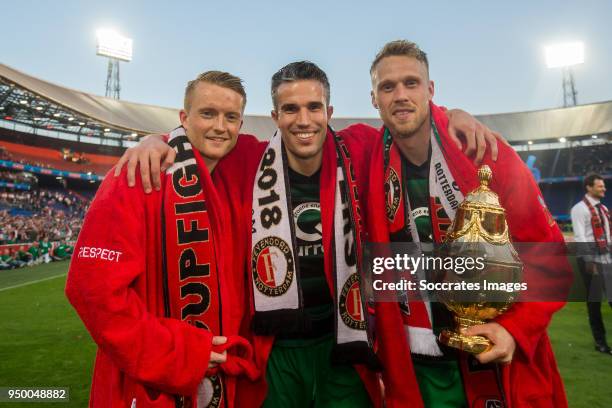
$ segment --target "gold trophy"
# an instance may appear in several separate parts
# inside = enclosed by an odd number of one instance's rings
[[[481,353],[491,348],[491,343],[486,337],[462,335],[461,331],[469,327],[482,324],[505,312],[516,299],[517,293],[504,290],[494,290],[505,284],[522,282],[523,265],[510,240],[504,209],[500,205],[498,196],[488,187],[493,174],[488,165],[484,165],[478,171],[480,186],[468,194],[460,205],[437,256],[456,258],[462,257],[481,258],[480,265],[485,267],[457,273],[456,269],[444,269],[440,271],[437,278],[443,282],[471,283],[473,288],[478,287],[478,290],[447,290],[438,292],[438,297],[454,315],[456,326],[455,330],[443,330],[438,338],[442,344],[475,354]]]

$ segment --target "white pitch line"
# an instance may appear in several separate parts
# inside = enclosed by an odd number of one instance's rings
[[[57,275],[53,276],[33,281],[31,281],[16,285],[2,288],[0,288],[0,292],[25,286],[53,279],[67,275],[67,273],[63,273],[65,274]]]

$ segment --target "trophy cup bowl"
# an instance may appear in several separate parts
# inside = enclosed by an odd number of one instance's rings
[[[456,326],[454,330],[442,330],[438,340],[443,344],[478,355],[492,347],[491,343],[485,336],[469,336],[462,334],[463,330],[473,326],[483,324],[505,312],[516,299],[517,293],[503,289],[495,289],[511,283],[518,283],[522,281],[523,265],[510,240],[504,209],[500,205],[498,196],[488,186],[493,174],[489,166],[484,165],[478,170],[480,186],[468,194],[460,205],[443,243],[437,251],[437,256],[444,258],[481,258],[483,268],[466,270],[459,274],[457,268],[437,270],[437,280],[442,282],[459,283],[463,282],[478,285],[478,290],[443,290],[437,292],[438,299],[453,313]]]

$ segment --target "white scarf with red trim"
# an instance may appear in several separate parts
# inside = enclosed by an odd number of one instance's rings
[[[441,243],[446,235],[446,231],[455,215],[456,210],[464,198],[451,173],[443,155],[435,126],[432,121],[431,148],[431,155],[429,173],[429,206],[434,242]],[[384,145],[386,210],[390,233],[394,233],[404,229],[411,236],[414,243],[420,243],[418,232],[410,206],[408,195],[405,187],[401,153],[398,147],[394,143],[387,128],[383,140]],[[401,307],[404,313],[404,323],[412,353],[431,356],[441,356],[442,354],[432,327],[431,303],[415,299],[404,303]],[[417,270],[415,276],[420,279],[424,278],[422,270]],[[423,299],[426,294],[420,294]]]
[[[276,131],[261,160],[255,180],[253,195],[253,231],[251,249],[251,273],[254,297],[255,312],[253,328],[257,334],[273,334],[282,331],[307,330],[308,322],[303,321],[303,304],[295,239],[295,227],[291,209],[290,187],[288,182],[287,161],[280,131]],[[321,206],[334,205],[332,248],[324,248],[324,256],[333,256],[336,334],[335,356],[335,361],[356,362],[368,362],[373,355],[364,308],[361,286],[361,226],[359,205],[350,158],[341,138],[337,137],[330,131],[323,150],[334,148],[336,161],[334,197],[327,197],[321,192]]]

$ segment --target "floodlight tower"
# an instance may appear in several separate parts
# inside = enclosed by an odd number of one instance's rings
[[[96,54],[108,58],[108,65],[105,96],[120,99],[120,80],[119,61],[131,62],[132,57],[132,39],[125,37],[113,30],[109,29],[101,29],[96,31],[97,38]]]
[[[584,44],[581,42],[573,42],[569,43],[559,44],[545,47],[546,61],[548,68],[562,68],[562,82],[564,107],[573,106],[577,105],[577,94],[572,67],[584,63]]]

